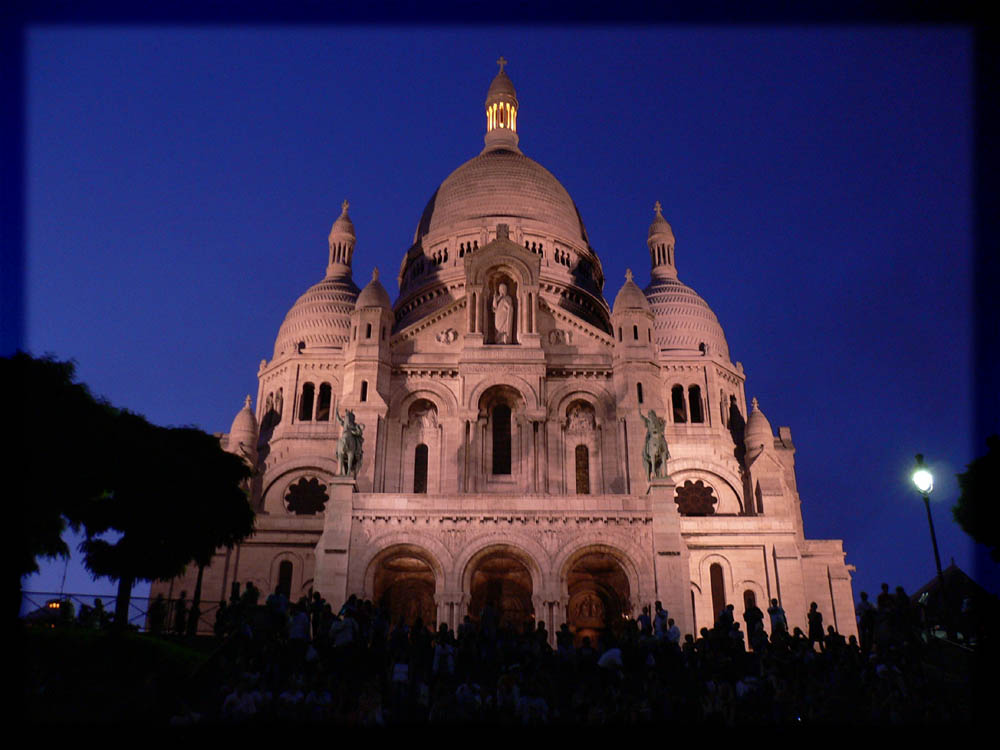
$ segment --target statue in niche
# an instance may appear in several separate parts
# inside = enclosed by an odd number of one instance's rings
[[[514,339],[514,303],[512,298],[508,293],[507,285],[501,281],[492,299],[492,309],[494,314],[495,344],[512,344]]]
[[[432,406],[427,406],[424,408],[419,408],[411,413],[411,422],[422,429],[432,429],[437,427],[437,414],[436,409]]]
[[[274,404],[274,408],[279,418],[279,422],[282,414],[283,404],[283,388],[279,388],[276,395]]]
[[[567,431],[572,432],[591,432],[594,428],[594,421],[592,412],[588,407],[580,403],[576,403],[570,408],[568,418]]]
[[[345,417],[340,417],[339,408],[335,410],[336,416],[342,427],[336,453],[336,459],[341,476],[356,476],[363,457],[363,435],[364,425],[356,424],[354,413],[350,410],[345,410]]]
[[[640,415],[645,423],[647,432],[642,455],[644,465],[647,475],[647,479],[651,480],[654,476],[662,478],[666,476],[666,462],[669,458],[669,450],[664,436],[665,420],[657,416],[654,411],[650,409],[648,418],[640,412]]]

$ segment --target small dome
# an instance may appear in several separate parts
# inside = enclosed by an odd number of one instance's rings
[[[655,213],[655,217],[649,228],[648,237],[649,241],[655,238],[663,238],[659,241],[666,241],[673,245],[674,237],[670,224],[666,221],[662,215],[662,207],[658,200],[654,205]]]
[[[613,304],[612,313],[614,315],[630,310],[640,310],[646,312],[652,312],[649,302],[643,292],[634,282],[631,270],[627,268],[626,273],[626,281],[616,296]]]
[[[501,67],[501,68],[493,80],[488,90],[487,99],[487,103],[499,99],[504,98],[516,100],[516,92],[513,83]]]
[[[288,312],[278,332],[274,352],[274,358],[297,351],[299,343],[304,343],[307,348],[322,348],[345,347],[350,339],[350,316],[360,291],[349,275],[329,276],[313,286],[300,297]]]
[[[390,297],[388,293],[378,279],[379,279],[378,269],[375,267],[371,281],[363,288],[357,298],[354,306],[358,309],[368,307],[381,307],[387,309],[391,309],[392,305]]]
[[[729,351],[723,330],[716,316],[707,303],[692,289],[673,277],[654,277],[644,291],[655,317],[653,334],[655,343],[659,349],[699,351],[702,342],[706,345],[709,355],[729,360]]]
[[[238,453],[241,445],[248,451],[254,450],[257,444],[258,426],[256,418],[251,407],[251,397],[247,394],[244,406],[235,417],[228,435],[228,448],[230,452]]]
[[[356,239],[354,226],[347,212],[350,203],[345,199],[342,204],[342,212],[332,226],[330,234],[330,240],[339,239]]]
[[[756,398],[752,398],[752,402],[751,411],[746,424],[744,432],[744,442],[748,451],[761,445],[769,446],[773,440],[773,434],[771,426],[769,422],[760,409]]]

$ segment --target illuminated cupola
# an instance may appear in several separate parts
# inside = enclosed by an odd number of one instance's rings
[[[329,237],[329,256],[327,272],[327,276],[350,275],[351,263],[356,237],[353,224],[347,212],[350,204],[345,199],[342,204],[342,213],[333,224]]]
[[[658,200],[654,205],[655,217],[649,228],[647,244],[649,248],[651,261],[651,273],[652,277],[671,278],[677,278],[677,273],[674,258],[674,247],[675,241],[671,226],[663,217],[661,211],[661,205]]]
[[[485,143],[484,152],[496,150],[507,150],[520,153],[518,146],[517,121],[518,102],[513,84],[503,69],[507,61],[501,56],[498,61],[500,69],[489,88],[486,101],[487,132],[484,139]]]

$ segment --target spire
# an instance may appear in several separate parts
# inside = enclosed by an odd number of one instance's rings
[[[662,214],[662,204],[657,200],[654,205],[655,217],[649,228],[647,243],[649,248],[651,261],[651,273],[652,277],[669,278],[677,278],[677,273],[674,261],[674,246],[675,242],[672,229]]]
[[[518,102],[513,84],[503,69],[508,61],[501,56],[497,62],[499,69],[488,90],[486,102],[486,110],[487,128],[484,152],[503,149],[520,153],[518,146],[517,124]]]
[[[333,224],[328,238],[329,250],[327,276],[350,276],[351,264],[356,237],[353,223],[348,215],[349,202],[345,199],[342,203],[342,212]]]

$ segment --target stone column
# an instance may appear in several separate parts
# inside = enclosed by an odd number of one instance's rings
[[[675,483],[669,477],[661,478],[654,477],[649,482],[648,493],[652,499],[654,568],[656,597],[677,623],[685,623],[689,621],[690,554],[680,531],[680,518],[674,498]]]
[[[356,490],[356,481],[348,476],[339,476],[330,479],[330,498],[326,506],[323,532],[315,550],[314,590],[319,591],[324,598],[331,603],[336,611],[347,598],[348,566],[353,503],[352,495]]]

